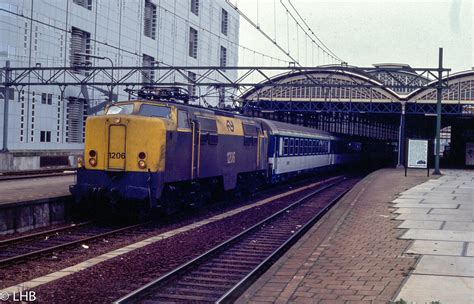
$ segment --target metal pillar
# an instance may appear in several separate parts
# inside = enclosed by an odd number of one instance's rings
[[[397,167],[401,167],[404,166],[404,162],[405,138],[405,107],[406,107],[405,103],[402,103],[401,106],[400,125],[399,129],[399,133],[398,140],[399,138],[398,149],[398,160]]]
[[[9,90],[9,86],[7,85],[5,86],[4,101],[4,113],[3,134],[3,139],[2,152],[8,152],[8,123],[9,101],[10,97]],[[6,71],[5,78],[5,83],[9,83],[10,81],[10,70],[9,72],[10,65],[10,61],[8,60],[7,59],[5,67]]]
[[[442,93],[443,85],[442,80],[443,66],[442,68],[443,62],[443,48],[439,48],[439,64],[438,71],[437,94],[437,104],[436,108],[437,112],[436,121],[436,135],[435,158],[435,169],[433,173],[435,175],[441,175],[440,168],[440,140],[441,118],[441,111]]]

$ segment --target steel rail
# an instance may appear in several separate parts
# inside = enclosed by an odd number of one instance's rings
[[[96,239],[100,238],[121,232],[132,229],[142,226],[147,223],[142,223],[124,227],[95,235],[61,244],[34,251],[0,260],[0,267],[5,267],[12,263],[22,261],[26,259],[41,255],[52,251],[65,249],[65,248],[77,245],[81,243],[92,241]]]
[[[134,303],[155,292],[153,291],[163,286],[172,280],[181,276],[196,266],[210,259],[219,253],[224,252],[227,248],[236,243],[263,226],[267,223],[275,219],[289,210],[307,201],[313,197],[347,180],[347,178],[343,177],[320,188],[306,195],[283,209],[261,221],[230,239],[220,244],[201,255],[171,271],[151,282],[139,288],[114,302],[116,304]],[[303,226],[282,245],[259,265],[248,275],[243,280],[233,287],[225,294],[226,298],[221,301],[227,301],[227,297],[234,298],[251,280],[255,280],[257,275],[262,271],[270,266],[274,261],[276,256],[280,255],[302,236]],[[346,189],[343,193],[339,195],[326,206],[304,226],[305,231],[309,229],[312,225],[318,219],[328,211],[349,189]]]
[[[283,244],[254,269],[249,274],[233,287],[229,291],[216,301],[216,303],[231,303],[238,299],[245,291],[249,287],[269,268],[294,244],[323,216],[351,189],[347,189],[335,198],[323,209],[318,213],[300,229],[298,230]]]
[[[66,226],[52,229],[45,231],[38,232],[20,236],[3,240],[0,240],[0,248],[11,244],[16,243],[22,242],[37,238],[42,237],[48,236],[59,232],[62,232],[74,229],[88,225],[92,223],[93,222],[81,222],[83,223],[73,224]]]

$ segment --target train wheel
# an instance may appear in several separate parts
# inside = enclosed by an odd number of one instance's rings
[[[182,207],[182,198],[184,191],[180,191],[178,187],[167,185],[163,190],[162,196],[159,201],[160,208],[165,215],[172,215],[178,212]]]

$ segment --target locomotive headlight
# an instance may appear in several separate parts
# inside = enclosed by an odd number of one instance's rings
[[[143,160],[139,160],[138,163],[139,168],[141,169],[145,169],[146,167],[146,162]]]
[[[94,158],[90,158],[89,160],[89,164],[94,167],[97,165],[97,160]]]
[[[82,168],[84,164],[83,163],[83,159],[80,157],[78,157],[77,162],[77,166],[78,168]]]

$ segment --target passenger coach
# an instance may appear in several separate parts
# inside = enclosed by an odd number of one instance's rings
[[[361,143],[356,141],[350,140],[335,136],[330,133],[306,127],[268,120],[262,120],[267,125],[269,132],[268,162],[271,173],[271,178],[272,182],[283,180],[295,175],[311,171],[320,171],[360,161]]]

